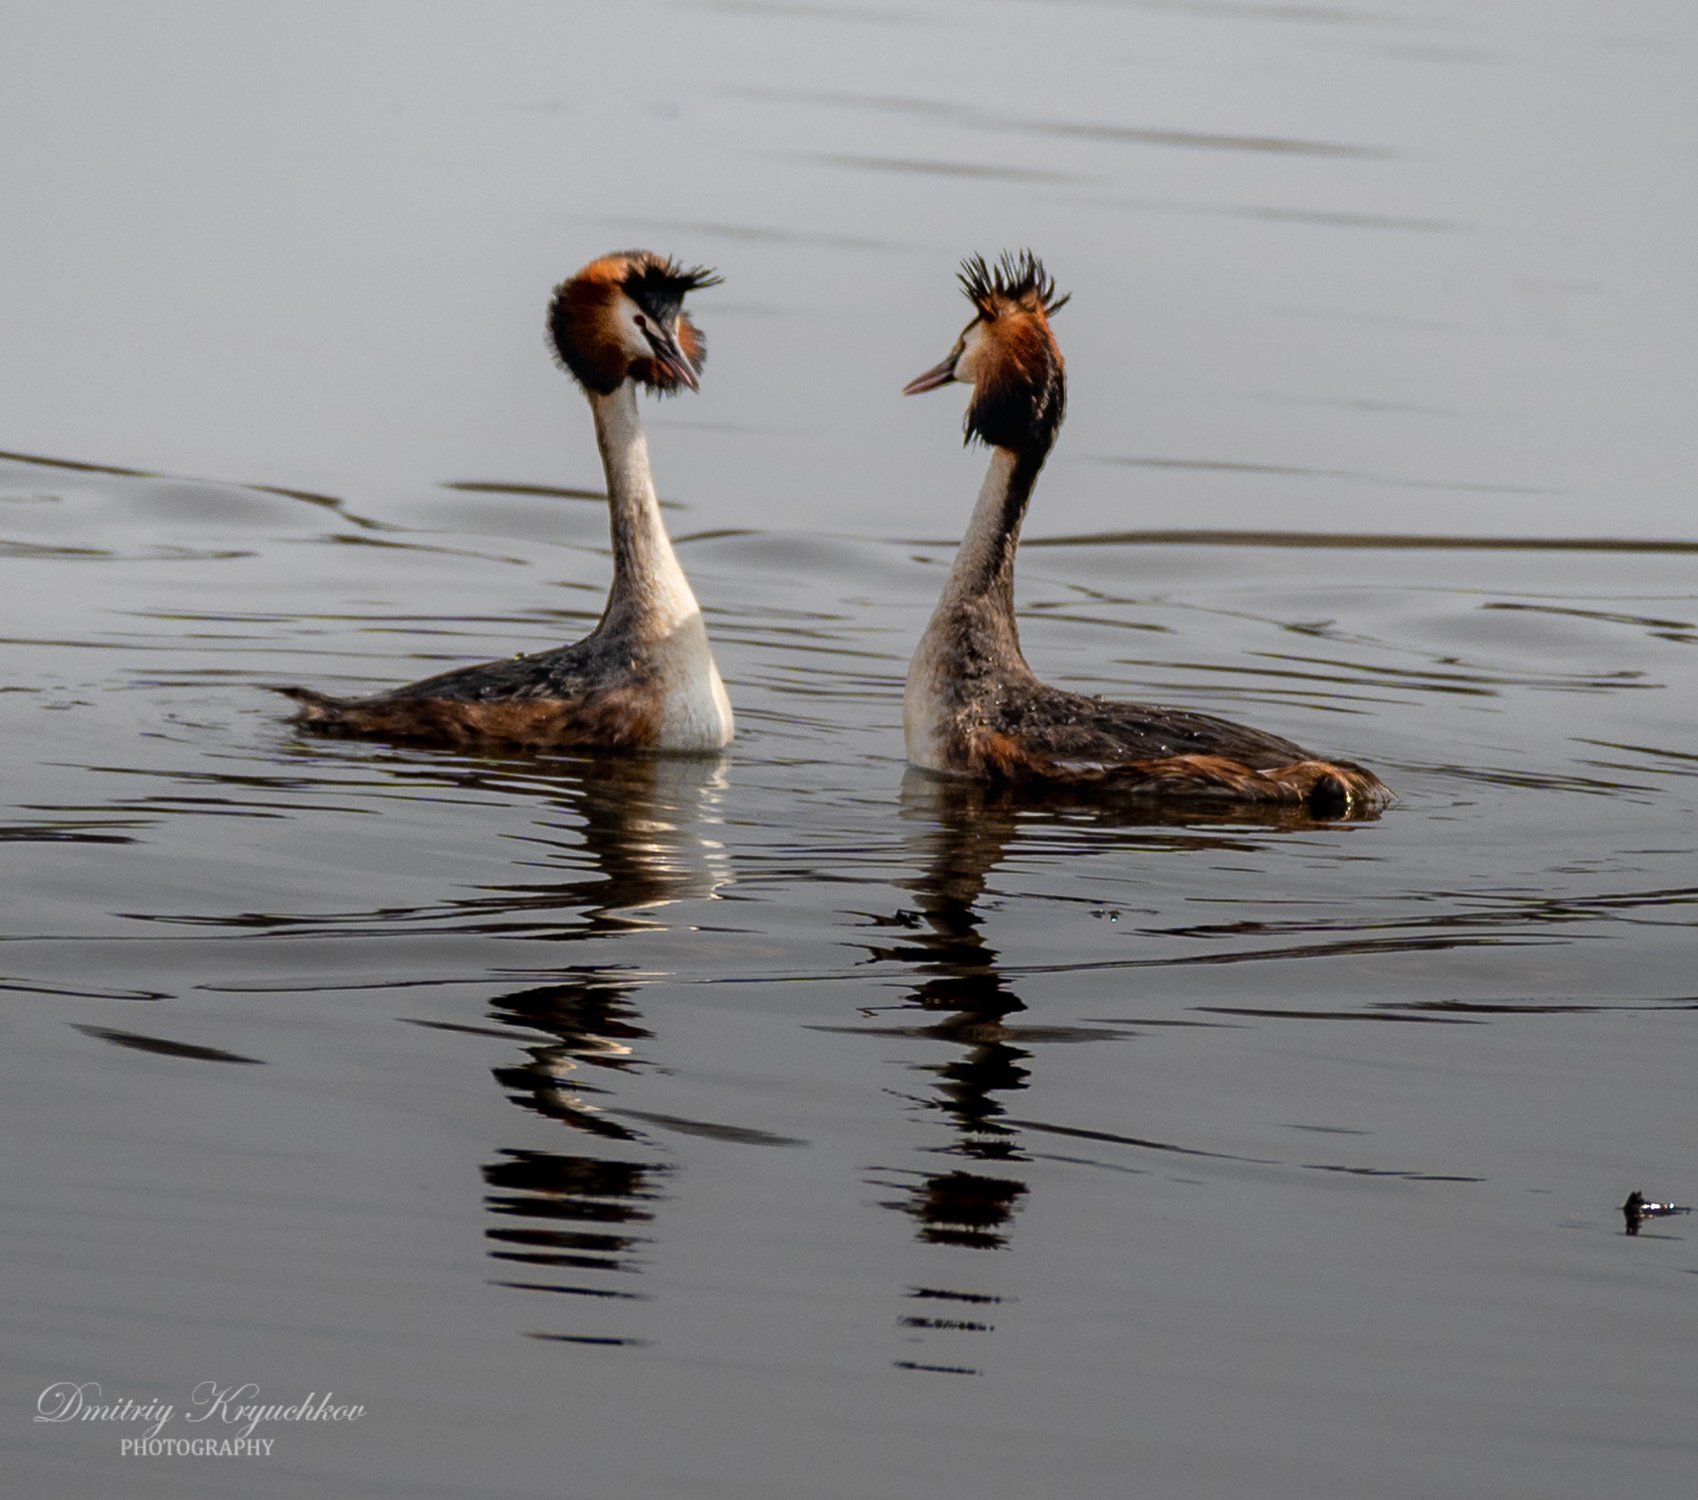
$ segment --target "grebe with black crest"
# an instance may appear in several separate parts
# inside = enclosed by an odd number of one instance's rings
[[[975,314],[944,360],[908,384],[905,395],[960,382],[972,387],[965,418],[965,435],[992,448],[990,466],[947,582],[911,662],[903,702],[908,759],[924,770],[992,782],[1042,784],[1151,798],[1301,804],[1324,816],[1374,813],[1393,799],[1389,790],[1373,773],[1347,762],[1322,759],[1283,738],[1206,714],[1168,707],[1111,701],[1057,689],[1039,680],[1022,654],[1014,610],[1014,564],[1020,529],[1036,479],[1063,423],[1066,388],[1064,362],[1049,320],[1067,301],[1030,251],[1002,257],[994,269],[978,256],[963,263],[960,281]]]

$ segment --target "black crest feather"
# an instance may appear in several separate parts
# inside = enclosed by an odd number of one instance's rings
[[[668,320],[678,312],[684,297],[688,292],[723,283],[723,277],[707,267],[685,267],[670,258],[643,251],[621,252],[629,258],[630,266],[622,280],[623,291],[647,311]]]
[[[1018,253],[1004,251],[993,268],[980,254],[963,261],[958,279],[966,295],[983,317],[994,318],[999,302],[1016,302],[1049,315],[1059,311],[1070,299],[1070,294],[1058,295],[1056,283],[1033,252],[1028,249]]]

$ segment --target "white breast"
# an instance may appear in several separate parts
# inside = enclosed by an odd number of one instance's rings
[[[734,722],[729,699],[711,653],[704,623],[699,611],[679,622],[658,651],[663,698],[661,737],[657,748],[678,752],[709,752],[724,748],[733,738]]]

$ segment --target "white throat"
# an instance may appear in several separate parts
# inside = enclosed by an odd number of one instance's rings
[[[654,486],[645,437],[639,418],[635,383],[627,379],[610,396],[590,396],[608,486],[614,556],[614,578],[598,635],[626,639],[657,667],[663,701],[661,750],[701,752],[719,750],[733,738],[733,720],[729,701],[711,651],[700,607],[668,537]]]
[[[646,637],[667,635],[692,616],[699,616],[699,606],[667,535],[652,477],[646,439],[639,416],[635,383],[627,379],[609,396],[591,396],[597,435],[609,490],[615,573],[609,604],[609,616],[618,615],[620,625]]]

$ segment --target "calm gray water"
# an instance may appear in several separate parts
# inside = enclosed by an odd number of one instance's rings
[[[1698,1199],[1692,1099],[1698,908],[1698,528],[1693,524],[1698,11],[1678,0],[775,4],[5,5],[0,76],[0,537],[8,807],[0,816],[0,1104],[5,1132],[0,1451],[13,1493],[46,1496],[1222,1497],[1687,1494],[1698,1472],[1695,1220],[1621,1232],[1626,1193]],[[959,396],[898,397],[966,321],[952,273],[962,254],[1033,245],[1075,299],[1057,323],[1072,377],[1069,422],[1038,492],[1019,575],[1027,654],[1056,683],[1222,711],[1376,767],[1402,799],[1376,822],[1133,821],[1086,806],[1011,804],[904,775],[900,684],[983,468],[958,442]],[[586,410],[541,343],[548,288],[597,252],[630,243],[719,266],[727,283],[692,302],[712,346],[702,394],[645,406],[656,470],[740,717],[721,764],[490,758],[300,737],[267,685],[370,688],[583,634],[606,588],[606,517]],[[204,1381],[277,1404],[333,1394],[357,1419],[267,1423],[268,1457],[123,1456],[152,1420],[34,1422],[52,1386],[174,1407],[160,1438],[239,1437],[193,1406]]]

